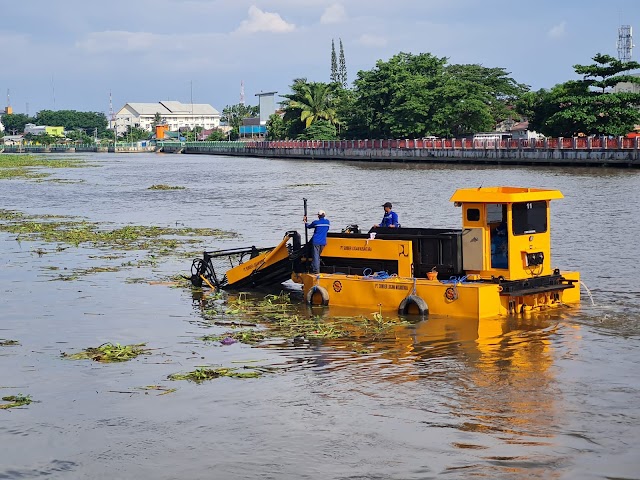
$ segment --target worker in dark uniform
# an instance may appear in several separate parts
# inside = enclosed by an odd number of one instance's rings
[[[306,229],[314,228],[314,233],[311,239],[312,251],[312,273],[319,273],[320,267],[320,256],[327,242],[327,234],[330,227],[330,221],[326,217],[325,211],[319,209],[318,214],[318,219],[308,224],[306,215],[303,219]]]

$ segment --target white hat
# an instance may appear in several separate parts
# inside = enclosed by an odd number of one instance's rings
[[[325,216],[326,214],[324,210],[319,210],[318,212],[318,216]]]

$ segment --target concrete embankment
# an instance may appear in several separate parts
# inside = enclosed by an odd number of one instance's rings
[[[113,144],[107,145],[78,145],[66,144],[45,146],[43,145],[7,145],[3,147],[5,153],[78,153],[82,152],[99,153],[136,153],[155,152],[156,148],[155,144],[147,144],[143,146],[135,144],[119,144],[115,146]]]
[[[358,140],[326,141],[282,141],[264,142],[250,141],[222,142],[145,142],[141,144],[122,144],[104,146],[88,145],[54,145],[50,146],[24,145],[4,145],[4,153],[108,152],[125,153],[162,152],[167,153],[220,155],[319,160],[336,160],[374,162],[471,164],[586,166],[632,168],[640,168],[640,138],[581,137],[575,138],[516,140],[467,140],[449,139],[427,140]]]
[[[165,153],[203,154],[320,160],[339,160],[377,162],[474,164],[517,165],[557,165],[602,166],[640,168],[640,153],[638,139],[584,139],[553,139],[538,141],[512,141],[478,142],[451,140],[436,142],[407,140],[315,141],[251,142],[195,142],[158,144]]]

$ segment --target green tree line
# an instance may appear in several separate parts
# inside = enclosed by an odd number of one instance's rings
[[[74,131],[81,130],[102,136],[106,132],[108,124],[106,116],[100,112],[84,112],[72,110],[42,110],[33,117],[24,114],[18,113],[3,115],[2,122],[7,132],[23,133],[26,124],[31,123],[37,125],[60,126],[64,127],[65,131]]]
[[[499,123],[509,119],[529,121],[529,129],[548,136],[601,135],[623,135],[632,131],[640,122],[640,93],[613,91],[613,87],[623,82],[640,85],[640,77],[625,73],[640,67],[637,62],[621,62],[607,55],[597,54],[590,65],[574,65],[576,74],[582,76],[582,80],[572,80],[555,86],[549,90],[530,91],[529,85],[517,82],[504,68],[469,64],[449,64],[447,58],[425,53],[420,54],[400,53],[385,61],[380,60],[372,70],[358,72],[352,88],[345,88],[337,72],[335,48],[332,42],[330,83],[316,82],[301,78],[294,79],[281,105],[281,112],[271,116],[267,124],[269,139],[313,139],[418,138],[432,136],[461,138],[478,132],[493,131]]]

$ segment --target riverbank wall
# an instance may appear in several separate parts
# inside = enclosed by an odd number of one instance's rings
[[[65,153],[96,152],[129,153],[159,152],[177,154],[195,154],[319,160],[337,160],[371,162],[520,165],[592,166],[599,167],[640,168],[640,138],[581,137],[577,138],[535,139],[525,140],[491,140],[447,139],[425,140],[420,139],[384,140],[301,141],[297,140],[284,141],[186,142],[149,142],[129,144],[121,143],[107,146],[85,145],[4,145],[4,153]]]
[[[65,144],[43,145],[10,145],[0,146],[0,153],[31,153],[35,154],[50,153],[122,153],[136,153],[155,152],[157,147],[155,143],[145,142],[145,145],[122,143],[106,145],[96,145],[92,144],[78,145]]]
[[[640,139],[619,138],[567,138],[536,140],[487,140],[479,141],[450,139],[444,140],[380,140],[238,142],[158,142],[157,150],[167,153],[204,154],[321,160],[341,160],[375,162],[425,163],[524,165],[568,165],[640,168]]]

